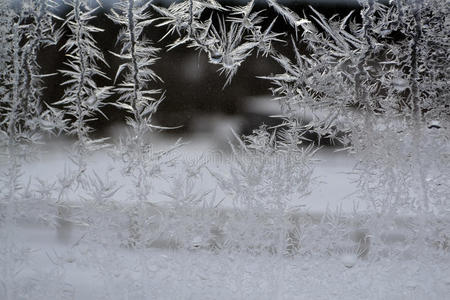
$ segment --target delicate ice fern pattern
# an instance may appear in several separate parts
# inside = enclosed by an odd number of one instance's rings
[[[40,109],[40,96],[39,67],[37,63],[37,48],[47,43],[42,37],[53,31],[53,26],[43,25],[45,18],[49,23],[51,18],[46,9],[46,2],[41,1],[42,9],[38,13],[40,18],[34,18],[29,13],[27,4],[33,5],[38,3],[24,3],[24,8],[20,10],[13,10],[10,1],[0,1],[0,37],[2,45],[0,52],[0,147],[2,170],[0,185],[0,237],[2,241],[0,248],[0,273],[4,275],[0,280],[2,298],[10,299],[17,298],[18,286],[16,282],[18,274],[26,261],[27,250],[14,242],[15,227],[20,209],[19,203],[25,198],[27,190],[23,188],[21,167],[23,157],[28,157],[33,153],[30,146],[40,141],[39,129],[42,129],[45,117],[51,117],[48,112],[42,113]],[[56,42],[58,37],[56,34],[52,39],[52,43]],[[55,124],[51,123],[47,129],[53,129]]]
[[[117,2],[108,17],[122,27],[117,38],[117,42],[120,46],[120,50],[112,55],[124,61],[118,68],[114,81],[122,80],[114,90],[120,95],[118,101],[113,104],[128,113],[127,123],[131,128],[131,132],[122,140],[117,153],[124,164],[123,170],[126,175],[131,177],[136,189],[130,200],[137,204],[126,212],[129,218],[129,239],[126,245],[134,247],[140,247],[152,242],[151,236],[158,235],[141,229],[147,221],[145,213],[153,210],[152,201],[152,193],[154,193],[153,180],[164,172],[162,166],[171,163],[168,155],[177,145],[172,149],[155,153],[153,147],[150,133],[155,129],[167,129],[152,124],[152,117],[165,97],[160,90],[150,88],[150,84],[161,79],[151,68],[157,59],[158,49],[153,46],[151,41],[146,37],[144,32],[147,26],[154,21],[148,12],[151,1],[144,1],[126,0]]]
[[[11,10],[6,7],[4,15],[6,26],[2,28],[5,40],[3,57],[2,58],[5,72],[2,75],[3,79],[2,107],[2,116],[5,116],[0,123],[3,134],[5,138],[1,141],[6,142],[9,147],[16,145],[25,136],[21,134],[23,131],[23,120],[21,114],[21,104],[23,104],[20,97],[21,79],[20,50],[19,43],[22,37],[20,27],[21,17],[17,15]]]
[[[115,81],[122,76],[124,79],[115,90],[120,94],[120,98],[115,105],[124,110],[133,116],[133,118],[128,118],[127,123],[134,128],[136,134],[140,137],[147,131],[152,128],[151,117],[164,97],[155,98],[155,95],[161,94],[159,90],[149,89],[149,82],[155,81],[160,79],[151,68],[157,58],[156,54],[158,49],[152,46],[152,42],[144,36],[144,29],[154,21],[146,11],[151,1],[139,1],[130,0],[117,3],[109,16],[115,23],[119,24],[123,27],[118,36],[117,41],[121,46],[120,52],[113,54],[124,61],[119,67],[115,77]]]
[[[163,95],[156,97],[162,91],[149,88],[150,83],[160,79],[151,68],[156,59],[157,48],[153,47],[151,42],[144,35],[144,29],[154,21],[146,11],[151,2],[147,1],[140,1],[128,0],[118,2],[108,17],[121,26],[117,41],[121,47],[118,53],[112,53],[124,61],[118,68],[115,78],[115,82],[123,76],[123,80],[115,90],[120,96],[115,105],[128,113],[127,122],[132,129],[131,133],[122,144],[123,148],[121,156],[126,164],[126,173],[136,175],[136,185],[142,189],[138,193],[138,199],[146,199],[146,194],[151,187],[150,180],[154,162],[148,159],[152,150],[152,146],[149,140],[149,133],[155,128],[161,128],[152,124],[152,117],[163,99]]]
[[[256,8],[262,2],[252,0],[241,6],[227,7],[214,0],[173,1],[168,7],[159,7],[146,0],[117,0],[107,16],[120,27],[114,57],[121,60],[113,80],[114,87],[98,86],[98,79],[105,76],[99,65],[108,65],[96,40],[104,31],[92,25],[97,13],[105,13],[90,4],[101,5],[101,0],[63,0],[67,15],[53,16],[56,3],[51,0],[0,0],[0,195],[0,294],[2,299],[35,298],[52,299],[73,298],[74,294],[63,284],[64,266],[75,261],[99,270],[109,288],[112,281],[118,285],[108,290],[110,299],[120,294],[145,298],[147,285],[163,268],[170,271],[173,256],[147,261],[155,252],[144,249],[129,251],[137,260],[124,260],[115,246],[141,248],[156,246],[214,250],[221,261],[234,260],[233,252],[305,255],[306,262],[338,255],[346,268],[352,268],[361,259],[369,259],[373,266],[394,261],[403,254],[407,257],[425,256],[440,266],[449,249],[450,187],[450,127],[449,0],[360,0],[358,9],[346,15],[328,17],[310,6],[302,16],[275,0],[264,1],[279,18],[265,20],[264,12]],[[153,69],[159,52],[145,34],[151,25],[163,27],[177,39],[167,49],[185,45],[203,54],[226,77],[225,85],[229,84],[247,59],[253,55],[272,58],[282,71],[262,77],[273,82],[272,91],[282,108],[283,124],[275,128],[261,127],[250,135],[236,138],[238,143],[227,156],[227,166],[210,167],[201,161],[189,162],[174,152],[180,145],[156,151],[151,130],[162,129],[151,122],[164,96],[151,85],[160,79]],[[315,145],[304,146],[310,132],[341,142],[357,162],[354,168],[360,199],[366,204],[367,214],[360,211],[347,215],[338,208],[334,214],[327,213],[320,219],[307,213],[305,197],[312,187]],[[62,244],[50,259],[54,266],[53,276],[30,277],[31,269],[26,265],[29,253],[16,233],[22,216],[34,221],[43,215],[47,224],[84,224],[76,230],[85,232],[68,250],[68,259],[56,257],[65,250]],[[51,132],[56,128],[76,138],[75,157],[70,157],[78,169],[67,167],[53,184],[47,177],[25,184],[23,161],[34,152],[32,146],[40,141],[42,131]],[[88,153],[105,145],[104,140],[91,140],[91,121],[101,114],[109,95],[117,96],[116,107],[126,111],[129,133],[115,149],[113,163],[123,163],[120,176],[114,166],[102,174],[99,168],[89,175]],[[47,104],[54,99],[42,99],[43,77],[38,61],[42,47],[54,47],[62,35],[65,58],[63,98],[56,102],[58,109]],[[285,49],[277,51],[277,42],[284,42],[286,34],[274,32],[274,27],[284,20],[292,34]],[[282,295],[288,267],[275,285],[275,297]],[[171,202],[161,202],[158,183],[167,181],[171,189],[163,193]],[[431,291],[413,283],[406,284],[411,293]],[[216,186],[224,191],[224,198],[217,202],[215,196]],[[232,210],[219,207],[227,198],[233,205]],[[107,178],[109,174],[122,177],[118,181]],[[438,285],[447,292],[447,281]],[[65,33],[54,27],[61,22]],[[131,188],[122,192],[122,184]],[[306,122],[305,113],[313,119]]]
[[[270,134],[264,125],[242,140],[237,137],[240,143],[238,147],[233,147],[232,160],[228,176],[211,171],[212,175],[217,179],[219,187],[232,199],[234,208],[238,213],[231,216],[232,220],[227,223],[224,229],[224,235],[228,238],[224,245],[231,248],[238,246],[255,253],[262,251],[268,251],[274,253],[288,253],[293,254],[298,248],[298,242],[300,238],[295,216],[302,210],[304,197],[309,193],[313,180],[312,176],[315,150],[311,146],[302,149],[297,147],[299,142],[289,129],[284,132],[283,138],[277,141],[274,133]]]
[[[274,22],[269,25],[267,29],[263,29],[261,25],[263,19],[260,15],[261,12],[252,12],[254,5],[254,1],[251,1],[246,5],[242,7],[230,8],[225,8],[215,2],[209,1],[196,1],[192,0],[174,4],[168,8],[164,8],[153,6],[156,11],[162,15],[161,20],[164,20],[158,26],[169,26],[168,34],[176,33],[182,35],[168,49],[184,44],[197,49],[206,53],[210,63],[220,65],[219,72],[225,74],[227,79],[224,86],[230,84],[233,77],[242,63],[251,55],[254,49],[266,56],[274,51],[271,43],[278,41],[281,34],[271,32]],[[218,16],[218,26],[213,24],[213,14],[205,21],[202,20],[202,14],[208,9],[214,11],[226,12],[230,9],[229,27],[224,17]]]
[[[267,0],[268,5],[274,9],[278,14],[282,16],[285,21],[292,27],[295,29],[295,32],[297,36],[297,27],[301,25],[308,21],[305,20],[300,18],[295,12],[288,8],[284,6],[279,4],[276,0]]]
[[[306,126],[323,136],[337,138],[361,159],[356,169],[361,176],[360,186],[365,192],[365,199],[375,197],[374,206],[384,213],[395,211],[401,206],[414,211],[421,210],[430,211],[439,203],[445,206],[436,194],[432,195],[433,180],[427,178],[441,178],[440,167],[424,163],[431,158],[434,162],[442,159],[438,151],[428,151],[428,158],[423,156],[425,144],[434,143],[438,149],[445,148],[448,141],[429,140],[433,137],[427,133],[426,126],[436,118],[443,119],[450,107],[441,100],[448,98],[448,62],[442,58],[448,55],[448,39],[441,37],[437,30],[448,32],[448,26],[442,25],[448,22],[448,6],[437,1],[396,1],[389,7],[376,1],[361,1],[361,24],[352,21],[352,13],[340,19],[335,16],[328,19],[312,7],[310,21],[303,23],[302,42],[309,46],[305,55],[298,50],[296,41],[292,40],[295,54],[295,61],[281,55],[271,55],[284,69],[285,73],[265,77],[274,83],[273,91],[281,104],[288,123],[292,124],[304,110],[313,111],[313,121]],[[390,146],[391,151],[399,151],[388,156],[407,158],[412,161],[394,164],[379,155],[380,136],[391,136],[396,130],[404,135],[397,147]],[[409,196],[404,204],[398,203],[405,195]],[[404,185],[406,191],[394,190]],[[410,195],[421,195],[416,198]],[[430,51],[431,44],[434,50]],[[376,181],[379,185],[373,186]]]
[[[62,50],[66,51],[68,59],[66,63],[67,69],[60,72],[68,78],[64,83],[66,87],[64,97],[55,105],[64,105],[66,114],[70,117],[70,123],[67,128],[68,133],[77,137],[80,149],[98,146],[103,140],[94,141],[89,138],[89,134],[92,130],[88,124],[93,118],[96,113],[101,113],[101,108],[105,105],[104,101],[110,94],[110,87],[98,87],[94,80],[95,76],[107,77],[98,67],[98,63],[102,63],[107,64],[100,49],[96,45],[93,33],[101,32],[103,30],[89,24],[89,21],[95,17],[96,8],[92,8],[87,4],[91,1],[81,0],[73,0],[65,2],[71,9],[67,15],[64,23],[68,28],[70,32],[69,38],[61,48]]]
[[[22,95],[24,119],[25,119],[28,127],[33,130],[38,127],[42,130],[52,130],[55,125],[61,125],[51,121],[57,121],[51,116],[55,117],[56,110],[44,111],[42,105],[42,78],[53,74],[40,74],[40,67],[37,62],[37,56],[38,52],[41,47],[56,46],[61,36],[61,31],[55,29],[51,12],[56,5],[53,1],[43,0],[36,1],[30,0],[22,4],[24,5],[22,10],[27,21],[22,27],[24,31],[24,37],[26,42],[21,48],[21,64],[23,67],[23,84]]]

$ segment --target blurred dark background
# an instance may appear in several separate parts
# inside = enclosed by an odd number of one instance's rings
[[[155,72],[162,78],[163,82],[156,82],[152,85],[165,91],[165,98],[154,118],[154,122],[158,125],[171,127],[182,126],[177,129],[164,131],[168,134],[185,137],[199,133],[225,134],[231,126],[238,134],[249,134],[262,123],[271,126],[279,124],[282,120],[268,117],[278,113],[278,104],[270,100],[270,82],[256,77],[278,73],[282,70],[271,58],[257,57],[255,53],[243,63],[229,85],[224,88],[226,78],[217,72],[219,66],[209,64],[206,54],[184,46],[167,51],[165,47],[176,39],[176,35],[160,40],[166,33],[166,27],[149,26],[145,34],[160,50],[159,54],[160,58],[154,66]],[[100,50],[101,48],[110,67],[100,66],[109,78],[113,78],[120,63],[109,51],[117,51],[116,36],[120,28],[104,15],[112,7],[113,1],[105,2],[104,8],[99,10],[92,24],[105,30],[95,35]],[[301,16],[311,14],[308,5],[313,4],[316,9],[328,17],[335,14],[346,15],[351,11],[359,8],[357,1],[324,0],[320,1],[277,1],[287,6]],[[64,68],[65,54],[56,47],[49,47],[42,50],[39,55],[39,62],[43,73],[52,73]],[[110,135],[111,124],[124,124],[124,114],[112,106],[108,106],[103,110],[109,121],[100,115],[93,125],[98,136]],[[54,102],[62,97],[64,91],[60,84],[65,80],[60,74],[45,79],[44,99],[50,103]],[[278,15],[263,1],[256,1],[254,11],[265,9],[263,14],[266,18],[264,26],[268,25]],[[294,32],[279,16],[272,31],[286,33],[285,39],[289,41]],[[289,57],[293,56],[291,43],[276,43],[276,50]],[[247,1],[218,1],[224,6],[246,5]],[[97,78],[98,86],[114,85],[112,80]],[[68,8],[61,3],[58,13],[62,17],[68,12]],[[172,1],[154,1],[155,5],[168,6]],[[64,43],[66,36],[63,36],[60,45]],[[359,13],[356,11],[353,16],[358,17]],[[108,101],[115,101],[113,97]]]

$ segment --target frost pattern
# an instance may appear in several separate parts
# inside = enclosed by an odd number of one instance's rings
[[[93,33],[101,32],[101,29],[88,24],[89,20],[95,18],[95,12],[97,8],[90,8],[89,1],[81,0],[73,0],[66,3],[71,9],[67,15],[63,25],[66,25],[70,31],[69,38],[61,48],[66,54],[69,59],[66,63],[68,69],[59,71],[68,78],[63,84],[66,86],[64,97],[55,105],[64,105],[66,114],[74,120],[70,120],[66,130],[68,134],[77,136],[81,148],[94,146],[102,141],[94,141],[89,138],[89,134],[92,130],[86,123],[97,113],[101,113],[101,108],[105,105],[104,101],[110,94],[110,87],[98,87],[94,79],[95,76],[107,77],[98,67],[98,63],[103,63],[107,65],[102,52],[97,46],[94,38]]]
[[[148,249],[160,247],[217,253],[220,260],[238,254],[254,258],[267,255],[281,263],[287,256],[337,261],[349,270],[363,262],[369,265],[411,257],[437,262],[448,257],[450,205],[449,68],[449,1],[396,0],[388,3],[372,0],[359,0],[361,10],[342,16],[327,17],[311,5],[302,16],[274,0],[265,2],[280,18],[265,21],[265,14],[253,0],[242,6],[226,7],[213,0],[186,0],[162,8],[144,0],[120,0],[106,15],[122,28],[117,34],[117,47],[113,55],[121,61],[114,78],[108,79],[98,66],[109,65],[95,39],[104,30],[93,25],[103,1],[64,0],[68,13],[62,17],[55,15],[57,4],[50,0],[0,1],[0,142],[2,170],[0,196],[0,290],[1,299],[32,298],[74,298],[75,291],[65,282],[66,266],[76,261],[97,269],[105,285],[104,298],[149,298],[153,293],[146,288],[165,260],[157,261],[147,253]],[[237,144],[227,158],[226,171],[218,172],[202,161],[184,161],[177,155],[181,142],[156,152],[150,132],[163,129],[151,123],[164,96],[162,91],[152,88],[152,84],[162,80],[153,70],[159,51],[144,33],[153,26],[162,27],[177,38],[167,49],[185,46],[204,54],[225,78],[224,87],[231,82],[243,63],[252,55],[268,57],[280,66],[280,73],[261,77],[272,82],[272,91],[282,110],[283,125],[274,128],[260,127],[250,135],[236,138]],[[368,207],[348,215],[338,209],[316,216],[305,210],[305,200],[316,183],[314,176],[316,145],[306,146],[309,134],[329,139],[343,146],[357,161],[353,171],[360,198]],[[44,272],[19,272],[30,269],[34,253],[15,237],[23,216],[37,223],[56,227],[62,241],[67,234],[64,230],[74,225],[83,235],[63,254],[47,254],[53,268]],[[39,154],[35,149],[47,134],[71,134],[76,140],[68,156],[72,159],[54,182],[23,178],[27,159]],[[118,145],[111,145],[112,163],[104,175],[87,163],[94,151],[107,148],[106,139],[94,140],[89,122],[100,116],[108,102],[126,112],[129,130]],[[43,47],[59,47],[66,55],[65,70],[57,70],[66,78],[64,96],[49,106],[50,99],[42,99],[43,78],[54,74],[42,74],[36,58]],[[124,247],[137,255],[130,266],[117,252]],[[217,195],[219,190],[233,203],[232,209],[223,209]],[[285,22],[292,30],[289,34],[273,32],[277,22]],[[294,50],[291,56],[278,53],[278,43],[286,43]],[[273,297],[280,297],[284,280],[278,279]],[[159,181],[170,183],[167,191],[157,191]],[[404,283],[410,290],[428,290],[413,283]],[[111,86],[99,86],[97,82],[100,77],[111,81]],[[159,204],[156,193],[164,195],[169,202]],[[114,172],[122,174],[120,184],[112,178]],[[227,290],[228,299],[242,293]],[[307,123],[302,118],[307,112],[313,119]],[[119,98],[114,104],[110,99],[114,94]],[[119,279],[124,271],[130,278]],[[131,189],[124,193],[122,183]],[[448,282],[438,286],[445,291]],[[204,189],[205,180],[213,185]]]

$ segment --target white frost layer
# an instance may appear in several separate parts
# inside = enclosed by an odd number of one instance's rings
[[[301,201],[307,211],[314,213],[322,213],[328,209],[332,210],[341,209],[345,212],[351,212],[356,205],[361,208],[364,204],[359,204],[358,200],[354,194],[356,186],[352,181],[352,176],[348,174],[352,171],[354,163],[352,159],[343,153],[336,153],[331,150],[322,150],[317,153],[318,162],[315,167],[314,176],[316,180],[312,187],[312,193]],[[180,161],[195,162],[205,162],[206,166],[215,172],[222,173],[230,172],[227,163],[230,154],[226,152],[219,152],[214,141],[207,136],[194,137],[174,155],[178,156]],[[54,182],[64,174],[65,168],[76,169],[63,150],[68,144],[58,144],[51,147],[50,151],[42,156],[40,160],[24,165],[23,169],[25,182],[29,178],[34,181],[38,178],[47,182]],[[121,173],[119,161],[115,161],[104,152],[100,152],[88,158],[88,174],[96,173],[104,178],[107,173],[110,181],[117,183],[121,188],[114,197],[114,201],[130,201],[130,192],[134,188],[130,178]],[[154,178],[155,192],[149,197],[153,203],[161,203],[169,199],[160,193],[168,191],[173,187],[167,180]],[[217,184],[216,179],[206,172],[199,180],[196,187],[200,193],[209,190],[214,190]],[[156,149],[163,149],[170,146],[174,142],[155,135]],[[217,199],[226,198],[221,204],[224,208],[232,208],[232,202],[217,188]],[[174,169],[171,174],[177,174],[178,170]]]
[[[338,256],[309,258],[301,256],[285,257],[266,255],[253,256],[245,254],[213,253],[201,250],[196,251],[159,249],[130,250],[94,245],[87,247],[67,247],[57,243],[52,232],[45,229],[33,228],[22,228],[17,230],[16,241],[21,244],[32,249],[27,267],[23,269],[16,283],[28,288],[32,285],[38,285],[45,299],[57,299],[51,293],[63,288],[70,299],[256,299],[445,299],[450,293],[450,260],[444,256],[439,259],[430,255],[425,255],[411,259],[399,257],[367,261]]]

